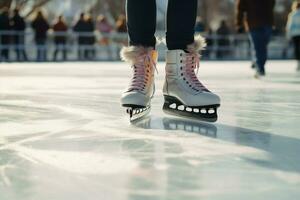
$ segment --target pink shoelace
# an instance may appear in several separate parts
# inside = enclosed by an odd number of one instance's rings
[[[192,83],[189,83],[194,90],[199,91],[208,91],[208,90],[199,80],[196,75],[198,72],[200,65],[200,55],[197,53],[186,53],[186,58],[185,62],[186,66],[186,73],[191,82]],[[197,73],[195,73],[195,70],[197,70]]]
[[[154,67],[157,72],[156,64],[156,60],[151,56],[151,53],[143,53],[145,54],[141,54],[137,59],[137,61],[132,67],[134,71],[134,74],[129,86],[128,91],[143,91],[147,85],[149,80],[150,80],[153,72],[153,69]]]

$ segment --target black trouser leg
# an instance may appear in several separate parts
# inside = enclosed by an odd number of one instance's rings
[[[197,0],[169,0],[168,6],[167,17],[167,30],[166,34],[167,46],[169,50],[181,49],[186,50],[187,46],[188,45],[194,42],[194,33],[195,25],[197,14]]]
[[[25,38],[23,36],[22,45],[21,43],[22,49],[21,47],[22,51],[23,59],[24,61],[28,61],[28,57],[26,51],[25,44],[24,40],[25,42]]]
[[[2,48],[2,53],[3,59],[4,57],[6,61],[8,61],[10,56],[9,55],[9,50],[7,46],[9,44],[3,44],[6,46],[3,50]]]
[[[47,61],[47,52],[46,41],[43,41],[42,49],[42,53],[43,61]]]
[[[53,56],[53,61],[56,61],[57,59],[57,55],[59,51],[58,47],[56,46]]]
[[[137,46],[154,47],[156,43],[156,39],[154,35],[155,34],[156,26],[156,1],[154,0],[127,0],[126,8],[127,12],[127,23],[129,38],[129,44],[132,45]]]
[[[82,60],[82,54],[81,47],[79,44],[77,52],[77,56],[79,61]]]
[[[19,62],[23,59],[21,59],[21,54],[20,47],[21,46],[17,45],[16,49],[15,49],[17,61]]]
[[[300,61],[300,36],[297,36],[293,38],[294,45],[295,51],[295,58]]]
[[[62,49],[63,55],[63,60],[66,61],[67,59],[67,47],[65,43],[64,43],[62,48],[64,49]]]

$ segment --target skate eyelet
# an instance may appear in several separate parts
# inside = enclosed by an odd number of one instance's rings
[[[180,67],[180,70],[183,70],[183,67]]]
[[[180,52],[180,56],[183,56],[182,52],[181,54]]]
[[[183,78],[184,82],[186,79],[187,78]]]
[[[180,59],[180,63],[183,63],[182,59],[181,61]]]
[[[181,73],[181,76],[183,76],[183,73]]]

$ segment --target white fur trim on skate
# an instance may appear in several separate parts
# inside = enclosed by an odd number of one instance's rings
[[[148,53],[154,49],[152,47],[134,46],[129,46],[127,47],[123,47],[121,50],[120,55],[122,60],[126,62],[135,63],[136,63],[137,59],[140,55]]]
[[[200,35],[196,35],[194,41],[195,42],[187,46],[187,51],[189,51],[191,53],[197,53],[202,50],[204,50],[207,45],[205,39],[205,38]]]

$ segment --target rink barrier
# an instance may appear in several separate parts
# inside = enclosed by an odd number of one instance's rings
[[[24,32],[8,31],[0,31],[0,51],[8,50],[10,55],[9,60],[0,55],[0,60],[9,61],[17,61],[16,50],[25,50],[29,60],[32,61],[36,60],[37,49],[45,49],[47,54],[47,61],[53,61],[54,53],[56,48],[55,41],[55,37],[65,37],[66,41],[66,46],[60,45],[58,50],[66,50],[68,56],[66,60],[71,61],[93,60],[98,61],[120,61],[119,52],[122,46],[127,45],[128,39],[127,33],[119,33],[115,32],[109,33],[102,33],[98,31],[92,32],[80,32],[80,33],[71,31],[63,32],[58,32],[48,31],[47,35],[46,46],[42,45],[36,45],[34,39],[34,33],[31,29]],[[243,60],[250,59],[252,53],[249,38],[247,34],[232,34],[225,36],[215,34],[209,34],[203,33],[202,35],[207,38],[208,46],[203,53],[203,59],[210,60]],[[293,50],[289,42],[284,35],[276,35],[278,36],[273,36],[269,46],[269,57],[272,59],[291,59],[293,56]],[[78,56],[79,52],[84,52],[86,51],[90,52],[91,56],[88,58],[79,58]],[[161,61],[164,57],[164,52],[166,48],[164,45],[160,45],[156,48],[161,52],[160,57]],[[86,40],[84,41],[92,40],[91,44],[78,44],[78,39]],[[17,36],[21,41],[24,37],[24,44],[15,44],[14,40]],[[156,35],[161,38],[164,33],[159,31]]]

